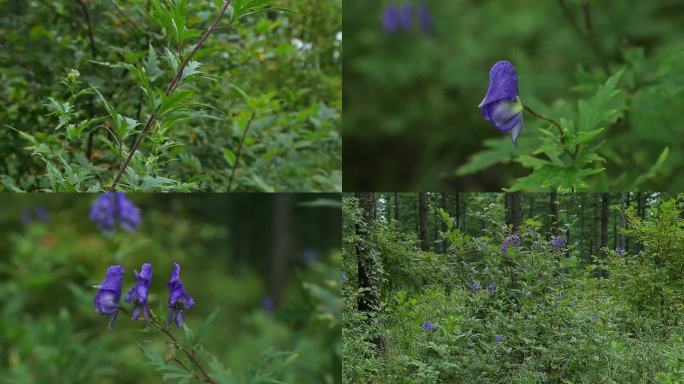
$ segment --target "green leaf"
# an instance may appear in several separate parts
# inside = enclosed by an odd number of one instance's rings
[[[233,167],[235,163],[236,159],[236,154],[229,149],[225,148],[222,149],[224,158],[230,167]]]
[[[615,88],[624,71],[624,67],[608,79],[604,85],[600,86],[596,94],[588,101],[580,100],[578,104],[579,118],[578,131],[580,132],[593,130],[602,123],[611,121],[620,114],[625,105],[624,98],[617,99],[616,96],[620,94],[620,90]]]
[[[639,176],[630,186],[627,190],[636,190],[638,187],[640,185],[646,181],[656,176],[663,168],[669,154],[669,147],[666,147],[661,153],[658,158],[655,164],[650,168],[648,172],[644,174]]]

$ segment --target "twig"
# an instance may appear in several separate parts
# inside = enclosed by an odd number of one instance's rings
[[[250,130],[251,124],[255,116],[253,111],[247,123],[240,140],[236,154],[236,158],[231,173],[229,180],[228,187],[228,192],[232,191],[232,186],[235,174],[238,167],[241,156],[243,145],[247,135],[248,131]]]
[[[527,106],[525,104],[524,108],[526,111],[538,118],[546,121],[550,123],[556,127],[559,130],[561,143],[564,144],[564,139],[565,135],[563,130],[561,126],[555,121],[552,119],[538,113],[534,111]]]
[[[226,0],[214,21],[205,32],[202,37],[178,69],[176,75],[167,88],[164,95],[167,96],[176,89],[180,82],[184,70],[194,55],[199,49],[203,45],[219,23],[225,13],[233,0]],[[115,188],[141,143],[143,138],[147,135],[157,117],[155,110],[148,119],[142,131],[138,136],[127,158],[123,165],[119,170],[109,190],[113,192]]]
[[[152,310],[149,310],[148,312],[152,321],[156,327],[167,335],[173,342],[195,365],[200,371],[205,378],[197,378],[207,383],[215,384],[215,381],[210,377],[206,371],[200,364],[193,354],[189,353],[186,349],[181,348],[181,345],[177,338],[168,330],[168,328],[157,319]],[[181,361],[176,358],[173,359],[178,363],[185,369],[190,372],[193,372],[187,368]],[[126,314],[130,316],[130,313],[125,307],[119,306],[119,309]]]
[[[93,33],[91,20],[89,10],[87,4],[82,0],[78,0],[78,1],[83,12],[86,23],[91,52],[91,57],[93,61],[97,59],[97,51]],[[94,136],[94,132],[90,131],[88,137],[86,152],[86,156],[89,160],[92,155],[93,140]],[[89,106],[92,113],[92,103],[89,99]]]
[[[579,37],[583,39],[588,46],[593,50],[602,68],[606,74],[609,74],[609,68],[603,52],[595,36],[591,20],[590,5],[585,2],[581,6],[585,24],[587,31],[586,33],[581,29],[571,10],[565,2],[564,0],[558,0],[558,3],[562,10],[565,17],[571,25]]]

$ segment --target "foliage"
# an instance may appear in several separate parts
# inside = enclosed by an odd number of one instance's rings
[[[341,1],[321,2],[310,0],[286,0],[274,5],[267,1],[233,0],[222,20],[200,49],[194,49],[224,4],[220,1],[203,2],[144,0],[96,2],[82,0],[45,2],[0,2],[0,26],[4,31],[0,45],[13,48],[0,53],[3,104],[7,106],[0,114],[4,128],[0,134],[4,190],[93,191],[109,189],[124,163],[131,157],[116,188],[123,190],[156,191],[229,190],[273,191],[278,190],[337,190],[341,189],[340,88]]]
[[[372,327],[359,319],[354,306],[355,282],[343,289],[344,320],[343,381],[349,383],[423,383],[446,382],[491,383],[499,382],[530,383],[554,382],[593,383],[675,383],[682,380],[684,326],[680,314],[684,303],[681,266],[682,206],[677,199],[661,199],[643,220],[630,211],[625,235],[644,244],[639,252],[618,254],[615,250],[604,250],[609,256],[587,264],[580,260],[577,240],[560,250],[547,238],[540,221],[534,217],[526,220],[518,232],[521,241],[511,241],[504,252],[502,245],[512,234],[502,220],[502,212],[490,208],[481,218],[488,221],[478,236],[465,235],[446,211],[440,213],[447,227],[440,235],[450,243],[446,254],[420,251],[417,241],[399,241],[406,236],[396,230],[396,223],[376,222],[378,250],[387,267],[385,283],[382,288],[383,305]],[[343,268],[347,273],[354,274],[354,255],[344,252]],[[378,333],[385,343],[379,347],[369,342]],[[427,320],[435,326],[430,330],[422,326]]]
[[[676,122],[683,111],[682,40],[684,29],[677,20],[684,14],[684,6],[673,0],[637,4],[621,1],[554,1],[478,2],[410,1],[352,2],[345,10],[345,28],[349,28],[345,53],[345,181],[347,190],[549,190],[633,190],[637,188],[665,191],[679,191],[684,183],[679,167],[682,158],[681,141]],[[558,123],[563,131],[525,111],[525,126],[517,146],[484,119],[477,107],[487,90],[487,75],[491,65],[500,60],[508,60],[516,66],[522,104]],[[388,6],[399,3],[416,6],[427,5],[435,26],[428,32],[421,30],[417,21],[409,31],[388,34],[380,22]]]
[[[297,241],[318,251],[321,255],[312,260],[291,259],[282,269],[285,280],[281,287],[281,304],[272,309],[261,306],[262,298],[271,294],[269,279],[269,258],[254,255],[267,255],[272,243],[263,239],[273,236],[269,224],[273,214],[267,202],[274,197],[255,195],[213,196],[128,195],[142,210],[142,222],[135,233],[126,231],[102,234],[88,219],[88,207],[96,196],[55,194],[42,196],[6,196],[7,206],[0,211],[0,293],[4,299],[0,312],[0,383],[43,383],[50,382],[93,383],[184,382],[196,382],[197,369],[182,351],[191,351],[216,383],[272,383],[277,382],[340,383],[341,308],[339,290],[339,234],[330,243],[325,232],[331,227],[339,227],[339,208],[297,208],[294,223]],[[94,285],[101,283],[107,265],[125,264],[124,294],[132,285],[133,266],[150,261],[154,266],[149,299],[150,308],[162,323],[167,319],[167,281],[174,261],[182,264],[185,287],[195,300],[195,306],[185,314],[184,329],[168,328],[178,342],[174,342],[156,325],[130,320],[130,315],[120,313],[112,331],[107,330],[108,318],[93,312]],[[21,210],[42,205],[50,213],[48,218],[19,221]],[[317,201],[309,196],[292,197],[292,203]],[[249,219],[239,212],[249,206]],[[174,357],[191,370],[183,369]],[[240,228],[251,228],[249,235]]]

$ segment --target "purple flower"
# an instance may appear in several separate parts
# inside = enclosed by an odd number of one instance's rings
[[[427,321],[423,323],[422,326],[423,329],[429,331],[433,331],[434,329],[434,324],[429,321]]]
[[[620,247],[616,247],[615,252],[618,254],[616,255],[622,256],[624,254],[624,250]]]
[[[348,279],[347,273],[343,272],[341,274],[342,281],[343,283],[347,283]]]
[[[168,321],[169,325],[173,319],[177,325],[180,329],[183,325],[184,311],[193,307],[194,305],[194,300],[190,295],[186,293],[184,286],[180,278],[180,267],[178,263],[174,263],[174,265],[170,279],[168,283],[168,287],[170,292],[169,299],[169,306],[170,312]]]
[[[489,282],[487,286],[487,290],[490,294],[494,292],[495,290],[495,286],[493,282]]]
[[[404,31],[410,30],[412,23],[413,6],[410,4],[403,4],[399,9],[399,28]]]
[[[490,121],[499,130],[503,132],[510,132],[514,144],[517,144],[517,140],[524,127],[522,112],[524,108],[519,98],[518,93],[517,73],[512,63],[505,61],[499,61],[492,66],[489,76],[489,85],[486,95],[483,100],[478,106],[486,120]]]
[[[124,271],[124,267],[120,265],[113,265],[108,268],[103,282],[99,285],[98,290],[93,302],[94,308],[97,313],[112,316],[108,327],[111,328],[118,314],[120,298],[121,298],[121,288]]]
[[[553,236],[551,240],[552,247],[557,250],[562,250],[560,249],[564,248],[567,243],[567,237],[563,236]]]
[[[515,234],[504,238],[501,248],[502,253],[506,253],[509,246],[513,245],[514,246],[519,246],[521,243],[521,239],[519,235]]]
[[[480,284],[476,282],[474,282],[469,285],[469,287],[470,289],[475,292],[479,291],[481,288]]]
[[[275,308],[275,304],[273,298],[269,296],[264,296],[261,301],[261,306],[265,313],[271,313],[273,312]]]
[[[134,302],[134,308],[132,314],[132,319],[138,319],[142,310],[145,320],[149,321],[148,304],[148,295],[152,274],[152,265],[148,263],[144,263],[141,268],[141,272],[134,271],[137,282],[130,291],[126,294],[125,301],[129,303]]]
[[[22,224],[26,226],[37,220],[41,222],[47,222],[49,218],[48,212],[45,208],[41,206],[36,206],[38,207],[24,208],[21,215]]]
[[[306,263],[310,263],[314,261],[318,258],[319,254],[317,253],[319,252],[314,249],[306,249],[302,254],[303,259]]]
[[[431,15],[429,10],[426,4],[422,4],[417,8],[418,19],[420,23],[421,27],[424,32],[431,32],[433,28],[433,23]]]
[[[497,334],[496,336],[495,334],[495,342],[497,343],[501,343],[503,339],[503,336]]]
[[[96,199],[91,206],[90,213],[90,219],[95,222],[100,229],[105,233],[109,233],[113,232],[117,224],[123,229],[131,232],[135,230],[141,221],[140,210],[127,198],[123,192],[105,192]]]
[[[383,29],[388,33],[392,34],[398,31],[400,27],[400,12],[399,8],[395,5],[389,5],[385,7],[383,14],[382,23]]]

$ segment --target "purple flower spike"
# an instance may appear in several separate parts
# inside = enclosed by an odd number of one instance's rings
[[[388,5],[385,9],[383,14],[382,21],[382,25],[384,30],[388,33],[392,34],[398,31],[400,27],[400,12],[399,8],[395,5]]]
[[[169,302],[169,306],[170,312],[168,321],[169,325],[174,319],[177,326],[181,328],[183,324],[184,315],[184,311],[193,307],[194,305],[194,299],[186,293],[184,286],[180,278],[180,265],[175,262],[170,279],[168,283],[168,287],[170,291]]]
[[[145,320],[149,322],[148,301],[148,295],[152,274],[152,265],[148,263],[144,263],[141,268],[141,272],[134,271],[137,282],[130,291],[126,294],[125,301],[129,303],[134,302],[134,308],[132,314],[132,319],[136,320],[139,318],[141,310],[143,312]]]
[[[123,192],[106,192],[101,195],[91,204],[90,217],[104,233],[109,234],[113,232],[117,224],[126,231],[133,232],[141,222],[140,210],[127,198]]]
[[[478,107],[486,120],[491,121],[494,126],[499,130],[503,132],[510,132],[514,144],[517,144],[517,140],[524,127],[522,111],[523,111],[523,106],[518,96],[518,89],[517,74],[513,64],[507,61],[500,61],[493,65],[490,71],[488,91],[485,97]]]
[[[499,335],[495,335],[495,342],[497,343],[501,343],[503,340],[503,336]]]
[[[418,17],[422,30],[427,33],[431,32],[433,29],[433,23],[431,15],[427,5],[423,4],[417,8]]]
[[[552,247],[557,250],[560,250],[564,248],[567,243],[567,237],[563,236],[553,236],[551,240]]]
[[[121,298],[121,288],[124,271],[124,267],[119,265],[115,265],[108,268],[103,282],[100,284],[99,289],[94,299],[93,303],[95,311],[100,314],[112,316],[108,327],[111,328],[118,314],[120,298]]]
[[[423,329],[429,331],[433,331],[434,329],[434,324],[429,321],[427,321],[423,323],[422,326]]]

